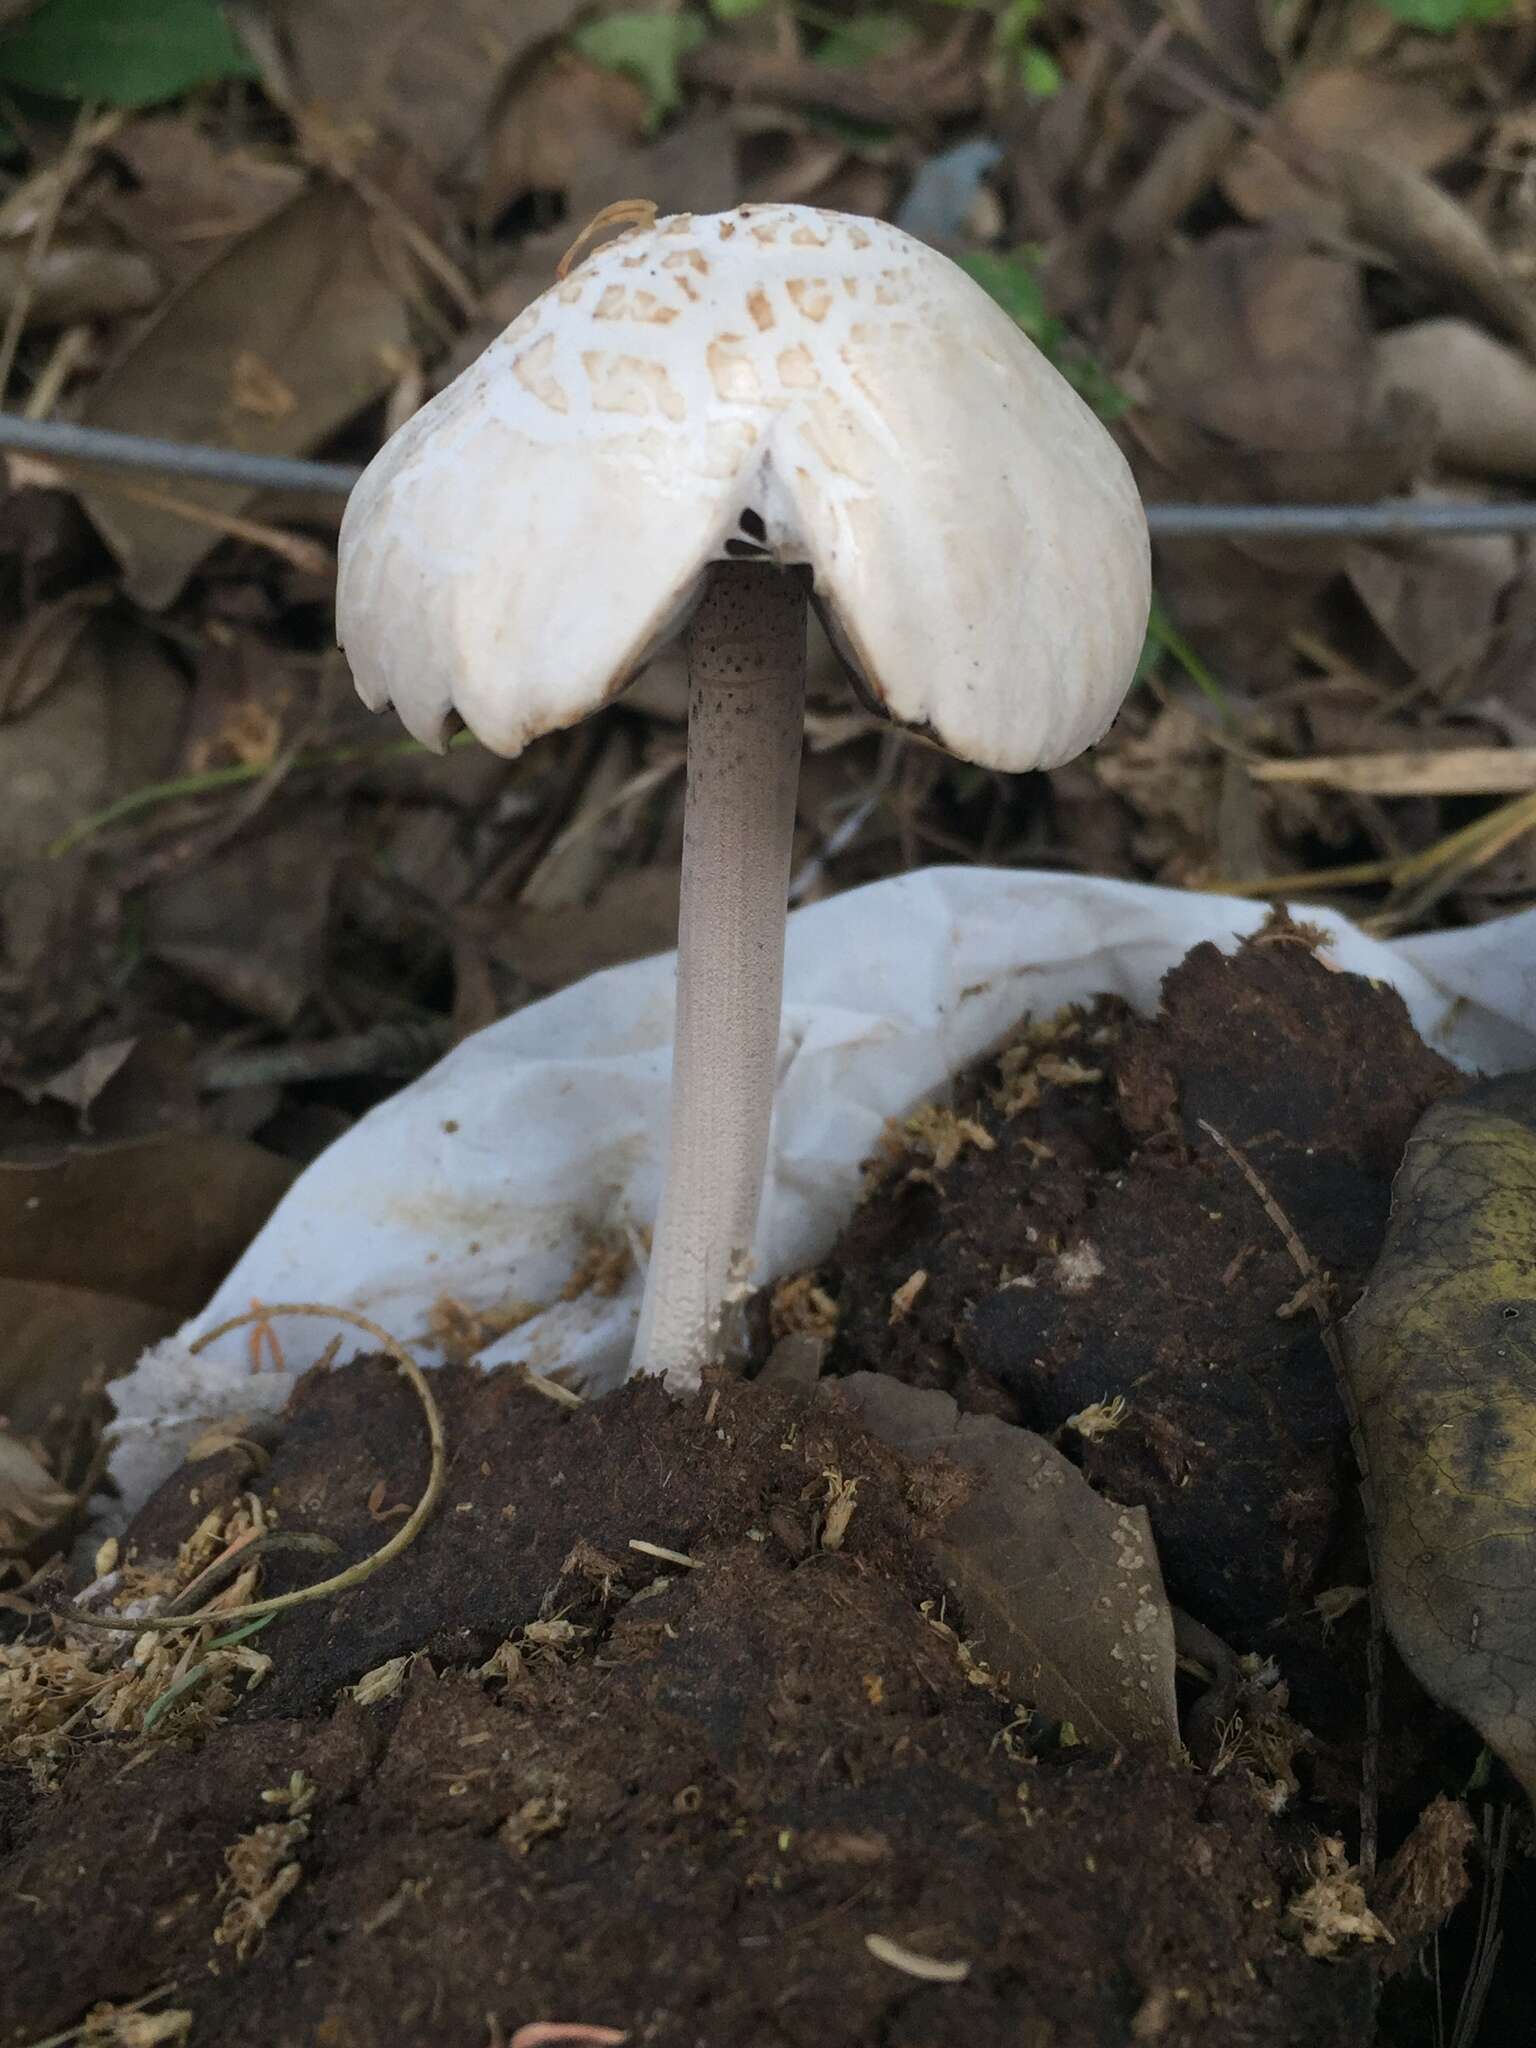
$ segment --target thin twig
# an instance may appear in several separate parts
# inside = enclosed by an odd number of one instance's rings
[[[227,1624],[283,1611],[347,1591],[367,1580],[409,1546],[426,1522],[441,1495],[446,1469],[446,1446],[440,1410],[419,1365],[393,1336],[365,1316],[333,1305],[312,1303],[269,1304],[226,1320],[190,1345],[194,1355],[237,1328],[278,1315],[312,1316],[346,1321],[372,1338],[391,1359],[417,1395],[426,1416],[430,1450],[429,1478],[419,1501],[397,1533],[379,1549],[341,1573],[298,1590],[227,1608],[176,1616],[162,1615],[131,1620],[96,1616],[67,1604],[63,1610],[76,1624],[102,1630],[135,1633]]]
[[[0,404],[8,389],[17,351],[32,307],[38,275],[74,181],[99,136],[97,132],[98,110],[93,103],[83,103],[38,211],[17,288],[0,340]]]
[[[1358,1459],[1369,1549],[1374,1553],[1376,1520],[1357,1409],[1340,1338],[1328,1304],[1325,1279],[1275,1196],[1243,1152],[1203,1117],[1197,1123],[1240,1172],[1279,1233],[1303,1281],[1303,1292],[1317,1319],[1324,1348],[1332,1366]],[[1360,1809],[1360,1866],[1367,1879],[1374,1874],[1377,1859],[1381,1722],[1383,1626],[1373,1554],[1367,1639],[1367,1687],[1365,1740],[1362,1753]]]
[[[455,1034],[447,1018],[420,1022],[388,1021],[358,1032],[316,1042],[272,1046],[227,1054],[209,1061],[199,1080],[204,1093],[219,1093],[249,1087],[279,1085],[328,1078],[419,1072],[449,1049]]]

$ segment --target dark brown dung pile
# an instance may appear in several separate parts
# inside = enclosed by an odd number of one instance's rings
[[[285,1613],[243,1645],[271,1666],[187,1683],[145,1723],[133,1669],[85,1679],[42,1617],[0,1659],[0,2045],[19,2048],[97,2015],[95,2040],[259,2048],[501,2048],[533,2021],[580,2022],[663,2048],[1193,2048],[1355,2048],[1370,2037],[1376,1949],[1334,1938],[1309,1954],[1294,1908],[1331,1868],[1318,1832],[1347,1831],[1358,1762],[1338,1728],[1314,1747],[1294,1728],[1279,1759],[1226,1743],[1215,1768],[1086,1749],[974,1660],[928,1543],[966,1483],[940,1460],[920,1467],[868,1439],[841,1406],[802,1387],[720,1381],[683,1406],[648,1383],[572,1411],[541,1398],[513,1371],[437,1373],[451,1460],[440,1507],[402,1557],[346,1595]],[[1375,1251],[1402,1139],[1450,1073],[1417,1042],[1395,997],[1331,970],[1283,924],[1229,960],[1203,947],[1169,978],[1162,1017],[1143,1025],[1115,1005],[1040,1025],[893,1140],[877,1186],[816,1281],[834,1369],[882,1368],[1059,1436],[1099,1487],[1151,1510],[1172,1598],[1242,1651],[1311,1611],[1347,1500],[1342,1425],[1316,1329],[1285,1234],[1206,1124],[1240,1151],[1344,1306]],[[175,1585],[238,1525],[330,1539],[331,1555],[270,1548],[263,1591],[282,1591],[374,1551],[424,1485],[427,1450],[411,1390],[376,1360],[309,1374],[270,1454],[235,1444],[178,1473],[137,1520],[124,1560]],[[1297,1660],[1358,1672],[1360,1615],[1295,1635]],[[1424,1790],[1389,1748],[1388,1793],[1405,1832]],[[828,1508],[856,1477],[853,1517],[834,1549]],[[1127,1405],[1108,1429],[1061,1426],[1120,1395]],[[808,1315],[805,1281],[778,1292],[780,1328]]]
[[[1421,1044],[1397,995],[1332,967],[1297,927],[1279,920],[1232,957],[1203,944],[1166,978],[1159,1017],[1142,1023],[1111,1002],[1031,1028],[996,1062],[964,1083],[946,1128],[925,1115],[893,1147],[883,1180],[817,1278],[838,1309],[833,1370],[876,1367],[1051,1434],[1096,1404],[1126,1402],[1117,1427],[1068,1435],[1085,1473],[1112,1498],[1149,1508],[1171,1597],[1213,1626],[1245,1640],[1311,1594],[1338,1522],[1347,1446],[1345,1420],[1294,1247],[1321,1272],[1333,1314],[1350,1308],[1381,1244],[1392,1178],[1416,1118],[1453,1081],[1450,1068]],[[908,1310],[893,1317],[892,1296],[919,1271],[929,1275]],[[1293,1233],[1292,1239],[1231,1155],[1237,1150]]]

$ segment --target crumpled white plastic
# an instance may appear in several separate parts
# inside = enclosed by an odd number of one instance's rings
[[[190,1342],[255,1303],[318,1301],[365,1313],[433,1363],[427,1316],[445,1295],[477,1311],[515,1300],[549,1305],[480,1355],[485,1366],[521,1359],[543,1373],[562,1366],[588,1391],[615,1385],[626,1366],[642,1285],[636,1272],[615,1296],[558,1297],[593,1239],[625,1231],[638,1247],[658,1205],[668,1089],[674,962],[670,954],[599,974],[484,1029],[352,1128],[300,1177],[202,1315],[152,1351],[112,1390],[119,1421],[111,1470],[128,1514],[179,1462],[187,1441],[212,1417],[274,1412],[341,1326],[286,1318],[279,1329],[287,1370],[253,1372],[244,1338],[233,1335],[194,1357]],[[828,1247],[855,1202],[860,1168],[889,1118],[903,1114],[1030,1013],[1109,991],[1150,1010],[1163,973],[1202,939],[1228,947],[1263,920],[1264,905],[1105,880],[954,867],[888,879],[794,913],[789,925],[777,1095],[756,1271],[764,1277],[812,1262]],[[1536,910],[1463,931],[1378,943],[1341,918],[1308,908],[1306,918],[1327,928],[1335,962],[1396,986],[1424,1038],[1464,1067],[1494,1071],[1536,1062]]]

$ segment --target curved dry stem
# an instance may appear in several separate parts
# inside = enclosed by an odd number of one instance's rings
[[[441,1495],[446,1469],[446,1445],[441,1413],[419,1365],[396,1339],[369,1318],[325,1303],[265,1304],[218,1324],[189,1347],[194,1355],[233,1330],[279,1315],[319,1316],[347,1322],[370,1336],[391,1359],[418,1396],[426,1417],[431,1458],[427,1484],[411,1515],[382,1547],[341,1573],[294,1591],[222,1609],[206,1609],[185,1615],[144,1617],[136,1620],[95,1615],[66,1602],[59,1611],[81,1626],[111,1632],[134,1633],[196,1628],[216,1623],[222,1625],[273,1614],[344,1592],[362,1583],[404,1551],[421,1530]]]

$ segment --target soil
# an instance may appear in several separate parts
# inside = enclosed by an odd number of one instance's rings
[[[451,1461],[438,1512],[402,1557],[341,1598],[287,1612],[250,1641],[271,1667],[173,1698],[152,1726],[13,1719],[0,1797],[0,2040],[12,2048],[153,1995],[170,2039],[266,2048],[508,2043],[530,2021],[578,2022],[681,2048],[940,2048],[1181,2048],[1321,2048],[1371,2039],[1384,1952],[1401,1966],[1459,1893],[1464,1825],[1431,1801],[1461,1740],[1394,1666],[1384,1704],[1382,1839],[1407,1846],[1372,1901],[1400,1937],[1395,1951],[1336,1933],[1310,1954],[1293,1911],[1328,1861],[1319,1834],[1352,1838],[1362,1738],[1364,1609],[1324,1599],[1363,1570],[1344,1419],[1294,1250],[1323,1276],[1330,1313],[1349,1306],[1375,1253],[1403,1140],[1453,1074],[1419,1043],[1396,996],[1332,969],[1283,921],[1231,959],[1201,947],[1167,979],[1161,1016],[1143,1023],[1114,1003],[1035,1026],[892,1140],[868,1198],[824,1267],[760,1304],[763,1344],[820,1325],[828,1373],[884,1370],[1052,1435],[1110,1497],[1148,1508],[1172,1599],[1219,1650],[1276,1658],[1291,1720],[1286,1765],[1192,1739],[1201,1683],[1187,1679],[1190,1760],[1093,1752],[1036,1717],[968,1651],[929,1542],[966,1482],[941,1460],[918,1466],[869,1439],[825,1388],[721,1379],[681,1406],[647,1383],[568,1411],[509,1371],[436,1373]],[[306,1377],[271,1451],[235,1443],[177,1474],[136,1520],[127,1559],[185,1577],[197,1544],[251,1513],[337,1546],[324,1571],[374,1551],[427,1477],[420,1408],[386,1362],[362,1360]],[[318,1576],[312,1554],[271,1550],[263,1592]],[[840,1474],[860,1482],[840,1548],[825,1519]],[[1223,1134],[1267,1192],[1268,1207],[1205,1125]],[[1441,1875],[1424,1896],[1429,1806]]]

